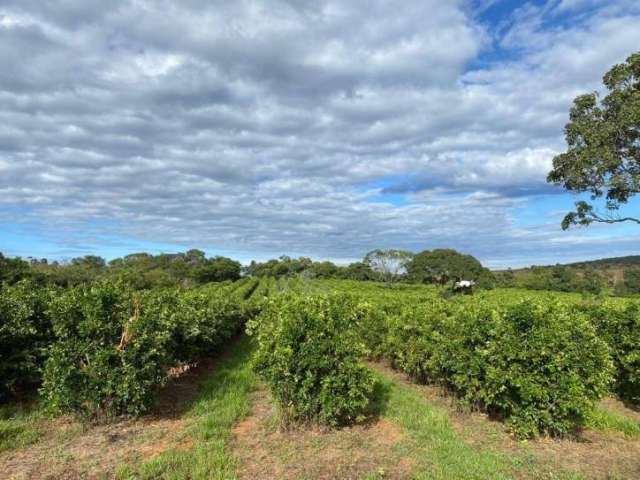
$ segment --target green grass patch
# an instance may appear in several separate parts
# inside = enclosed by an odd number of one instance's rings
[[[409,439],[398,445],[402,455],[413,459],[415,463],[413,480],[502,480],[518,478],[577,480],[585,478],[579,474],[567,471],[544,472],[531,455],[494,450],[489,447],[479,447],[468,443],[456,433],[451,424],[448,413],[445,409],[432,404],[416,389],[396,382],[377,371],[376,376],[380,383],[378,399],[381,415],[403,427]]]
[[[41,435],[41,421],[44,416],[43,410],[38,402],[30,402],[29,403],[11,404],[0,405],[0,452],[12,449],[21,448],[27,446],[36,442]]]
[[[415,479],[440,479],[444,480],[461,479],[469,480],[500,479],[511,479],[511,464],[508,460],[493,452],[480,450],[465,443],[454,431],[445,411],[432,405],[414,389],[396,383],[384,376],[376,374],[386,394],[386,404],[383,408],[383,416],[402,426],[408,434],[410,440],[402,445],[404,455],[415,459],[417,465]]]
[[[251,367],[250,357],[252,352],[252,346],[249,339],[245,337],[233,346],[229,354],[221,359],[213,374],[201,387],[200,393],[186,415],[190,420],[189,432],[193,440],[193,448],[186,450],[168,450],[149,462],[137,466],[123,465],[118,469],[117,479],[157,479],[176,480],[183,479],[196,480],[235,479],[236,464],[228,449],[228,444],[232,434],[232,428],[235,423],[250,412],[249,394],[255,388],[256,378]]]
[[[627,417],[622,414],[598,406],[586,417],[586,427],[594,430],[604,432],[618,432],[623,434],[628,438],[640,438],[640,422],[634,420]]]

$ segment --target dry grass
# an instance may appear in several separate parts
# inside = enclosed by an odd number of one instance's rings
[[[268,391],[262,389],[255,392],[252,399],[252,413],[234,428],[233,453],[239,461],[238,475],[240,479],[264,480],[271,479],[340,479],[377,478],[394,479],[409,478],[414,461],[402,456],[401,445],[405,435],[399,426],[384,418],[375,418],[365,424],[338,429],[330,429],[313,426],[284,430],[279,427],[279,422]]]

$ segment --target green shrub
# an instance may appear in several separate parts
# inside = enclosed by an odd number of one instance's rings
[[[390,311],[394,311],[399,305],[383,307],[369,303],[361,300],[360,307],[367,310],[367,314],[362,316],[357,326],[358,330],[358,336],[364,344],[366,348],[368,357],[374,360],[378,360],[385,356],[387,351],[386,339],[388,338],[389,330],[389,325],[388,316]]]
[[[585,309],[602,338],[607,342],[611,350],[615,368],[615,391],[622,399],[640,405],[640,302],[626,302],[622,304],[615,304],[611,301],[600,304],[586,305]]]
[[[437,298],[428,304],[406,305],[396,314],[388,317],[388,332],[383,349],[387,358],[391,361],[393,367],[402,370],[419,383],[443,384],[445,374],[442,370],[444,361],[439,356],[442,343],[450,340],[448,336],[451,330],[446,324],[452,321],[445,303]]]
[[[482,409],[507,420],[515,433],[524,438],[544,432],[563,435],[579,427],[596,401],[605,394],[612,377],[612,367],[607,346],[598,336],[587,318],[558,303],[526,301],[503,308],[487,302],[464,302],[450,303],[434,301],[431,305],[408,307],[391,320],[387,351],[393,363],[419,381],[443,385],[467,404]]]
[[[157,390],[167,381],[169,368],[181,362],[190,362],[202,356],[211,354],[227,340],[240,331],[244,320],[241,305],[222,288],[206,287],[185,291],[177,289],[155,289],[137,292],[128,289],[119,283],[103,282],[66,290],[52,302],[50,310],[57,339],[46,364],[42,392],[49,406],[56,410],[73,413],[90,420],[100,420],[119,415],[137,415],[149,410],[155,401]]]
[[[613,370],[608,347],[597,335],[595,330],[585,316],[572,312],[568,306],[563,304],[526,301],[507,308],[497,325],[497,331],[486,347],[477,351],[487,359],[487,366],[482,385],[476,396],[490,411],[494,410],[508,419],[515,432],[522,436],[530,436],[542,432],[562,435],[568,433],[584,424],[585,418],[597,401],[606,394],[613,377]]]
[[[18,389],[38,384],[41,379],[41,370],[47,355],[48,348],[53,339],[53,334],[50,320],[46,310],[52,291],[27,282],[22,282],[12,286],[0,287],[0,401],[14,393]]]
[[[77,414],[92,421],[123,414],[139,414],[147,410],[153,403],[155,391],[166,380],[166,370],[173,362],[170,347],[175,321],[176,297],[167,291],[143,293],[136,297],[121,286],[109,283],[102,283],[87,287],[79,287],[66,291],[52,302],[51,311],[57,340],[46,363],[42,393],[48,404],[53,409]]]
[[[230,338],[240,332],[245,320],[245,313],[241,304],[223,289],[213,289],[205,287],[199,289],[191,290],[183,293],[180,297],[176,322],[172,348],[176,360],[183,361],[188,361],[201,356],[211,354]]]
[[[302,296],[287,295],[271,299],[260,317],[250,325],[250,331],[255,334],[258,344],[255,360],[256,370],[266,381],[280,406],[285,424],[295,421],[316,422],[332,425],[348,424],[358,420],[365,414],[374,385],[373,375],[360,361],[367,352],[365,346],[358,337],[359,325],[370,313],[370,308],[352,297],[343,295]]]

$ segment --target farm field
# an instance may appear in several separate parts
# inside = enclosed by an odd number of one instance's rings
[[[0,119],[0,480],[640,480],[640,0],[299,1],[7,0],[0,1]]]
[[[473,295],[451,296],[438,287],[339,280],[284,278],[251,278],[194,288],[135,291],[108,282],[68,289],[35,289],[19,285],[2,289],[0,312],[14,335],[2,332],[3,348],[13,348],[13,363],[2,366],[3,380],[8,386],[10,377],[33,376],[41,390],[17,389],[21,394],[0,405],[0,478],[295,479],[640,479],[640,311],[636,300],[510,289],[483,290]]]

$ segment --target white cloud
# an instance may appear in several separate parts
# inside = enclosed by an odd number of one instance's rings
[[[524,241],[514,225],[513,208],[523,206],[529,195],[546,191],[545,177],[553,155],[563,148],[561,131],[573,96],[597,87],[604,71],[640,45],[639,12],[626,1],[594,4],[572,24],[548,25],[564,11],[586,5],[549,3],[547,8],[523,7],[501,29],[478,25],[463,2],[414,1],[398,6],[384,1],[325,2],[271,1],[206,2],[198,0],[179,2],[119,1],[106,11],[99,2],[64,1],[55,6],[33,0],[6,1],[0,9],[0,63],[15,67],[0,71],[0,211],[5,220],[40,225],[43,232],[75,228],[56,241],[86,245],[86,234],[113,234],[141,239],[253,252],[294,252],[338,258],[356,258],[374,246],[426,247],[452,245],[486,255],[498,244],[512,245],[513,238],[539,247],[544,241],[527,230]],[[399,205],[383,196],[387,192],[407,194]],[[508,49],[486,61],[482,55]],[[20,217],[10,215],[19,206]]]

